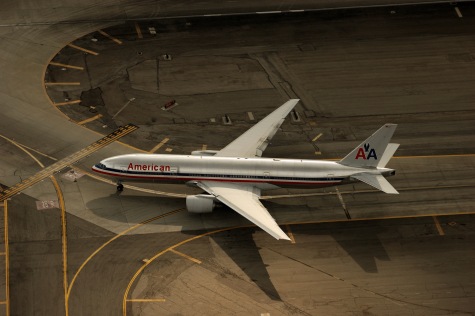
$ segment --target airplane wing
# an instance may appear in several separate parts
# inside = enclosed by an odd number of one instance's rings
[[[291,240],[289,238],[282,230],[259,200],[260,194],[260,190],[256,187],[244,184],[231,183],[227,182],[204,181],[200,181],[196,184],[204,190],[215,197],[215,198],[252,222],[277,239]]]
[[[291,99],[278,108],[239,137],[218,152],[215,156],[228,157],[241,157],[246,158],[261,157],[263,152],[289,113],[299,101],[299,99]]]

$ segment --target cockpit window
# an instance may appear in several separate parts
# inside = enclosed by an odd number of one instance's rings
[[[96,167],[100,169],[106,169],[106,166],[104,164],[100,163],[96,164]]]

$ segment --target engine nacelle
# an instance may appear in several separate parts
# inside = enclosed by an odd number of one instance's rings
[[[201,194],[199,195],[195,195],[187,196],[186,199],[186,204],[187,210],[191,213],[210,213],[214,210],[215,204],[214,197],[210,195]]]

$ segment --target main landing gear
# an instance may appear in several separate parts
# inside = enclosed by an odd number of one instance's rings
[[[117,192],[122,192],[124,188],[123,184],[119,181],[117,184]]]

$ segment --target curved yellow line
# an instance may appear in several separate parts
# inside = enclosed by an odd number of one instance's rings
[[[4,211],[4,244],[5,250],[4,248],[5,260],[5,295],[6,315],[9,316],[10,314],[10,292],[9,285],[10,281],[9,270],[9,249],[8,222],[8,204],[7,200],[4,200],[4,205],[3,203]]]
[[[24,152],[34,160],[40,167],[45,168],[45,166],[33,155],[22,145],[13,140],[6,137],[2,135],[0,135],[2,138],[8,141]]]
[[[61,214],[62,236],[62,244],[63,266],[63,287],[65,299],[65,312],[66,316],[70,315],[69,314],[69,310],[68,301],[66,297],[68,289],[68,275],[67,244],[67,231],[66,214],[64,198],[60,187],[55,177],[50,175],[51,182],[52,181],[56,191],[58,197]]]
[[[172,250],[182,245],[200,238],[220,232],[242,228],[255,227],[257,226],[250,224],[252,225],[247,225],[224,228],[212,231],[199,235],[189,238],[163,250],[152,257],[139,268],[134,275],[130,281],[125,291],[123,298],[123,316],[127,316],[127,302],[133,302],[133,300],[127,299],[131,287],[137,278],[149,264],[167,252]],[[434,214],[427,214],[415,216],[406,215],[400,216],[376,217],[368,218],[344,219],[328,220],[318,221],[284,223],[279,225],[301,225],[327,223],[331,223],[361,221],[395,219],[418,218],[439,216],[475,215],[475,212],[467,212],[465,213]]]
[[[126,316],[127,312],[127,299],[130,289],[132,285],[136,279],[149,264],[159,257],[165,253],[174,249],[175,248],[192,241],[209,235],[229,230],[237,229],[240,228],[248,226],[237,226],[235,227],[230,227],[216,230],[212,231],[199,235],[190,238],[180,242],[160,252],[155,255],[142,265],[137,271],[132,278],[127,287],[123,297],[123,315]]]
[[[5,248],[5,258],[6,290],[6,312],[8,316],[10,314],[9,281],[9,263],[8,226],[7,199],[4,202],[4,212],[5,234],[4,238]],[[21,150],[33,159],[42,169],[46,167],[32,154],[22,145],[11,139],[5,136],[0,135],[0,137],[6,140]],[[63,282],[67,283],[67,274],[63,274]],[[59,185],[56,191],[58,196],[58,192],[60,192]],[[55,183],[56,179],[52,176],[50,178],[54,179],[53,184]],[[63,206],[62,210],[64,213],[64,201],[61,206]],[[64,251],[63,253],[63,259],[64,257]],[[61,200],[62,198],[57,197]],[[63,234],[65,230],[61,233]],[[64,243],[63,248],[64,250]],[[63,219],[63,213],[62,214]],[[64,264],[63,267],[64,270]]]
[[[124,184],[125,188],[141,192],[144,192],[156,195],[166,196],[167,197],[186,198],[186,194],[175,193],[160,191],[133,186],[133,185]],[[78,171],[92,178],[102,182],[114,185],[118,184],[116,183],[118,182],[100,176],[90,172],[84,170],[75,166],[72,166],[73,169]]]
[[[42,83],[43,91],[47,99],[53,108],[54,108],[63,116],[69,121],[76,124],[76,125],[86,129],[91,132],[95,133],[101,136],[105,136],[105,135],[90,129],[84,126],[73,120],[61,111],[55,104],[47,92],[47,86],[44,82],[44,79]],[[45,77],[46,77],[46,73],[49,65],[54,58],[65,46],[64,46],[56,52],[49,58],[49,62],[45,65],[43,72],[43,80]],[[125,143],[119,141],[115,141],[118,143],[139,152],[148,153],[148,151],[141,149]],[[82,35],[84,36],[91,33],[93,32],[89,32]],[[66,43],[69,44],[71,43]]]
[[[78,276],[83,269],[90,260],[105,247],[111,243],[115,240],[131,231],[136,229],[144,225],[154,221],[161,218],[169,216],[184,210],[184,208],[180,208],[170,212],[156,216],[138,224],[137,224],[118,234],[109,240],[94,251],[81,265],[75,274],[70,284],[66,295],[66,299],[69,304],[69,298],[74,284]]]

